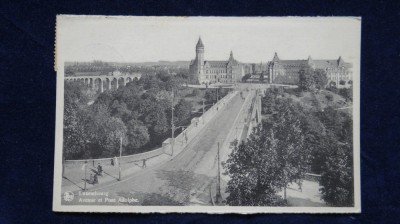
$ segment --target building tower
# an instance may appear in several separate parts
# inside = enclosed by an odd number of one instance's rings
[[[196,45],[196,58],[195,60],[197,64],[197,75],[199,80],[201,79],[203,75],[204,59],[204,46],[202,42],[201,37],[199,37],[198,43]]]

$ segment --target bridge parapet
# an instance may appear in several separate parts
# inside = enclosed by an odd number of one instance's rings
[[[64,77],[65,82],[66,81],[74,81],[81,82],[88,86],[90,86],[93,90],[97,90],[100,92],[104,92],[104,90],[118,89],[120,86],[124,86],[128,83],[133,81],[134,79],[138,79],[142,78],[140,73],[136,73],[130,74],[124,73],[114,74],[114,73],[111,75],[97,75],[89,76],[91,75],[85,76],[68,76]]]

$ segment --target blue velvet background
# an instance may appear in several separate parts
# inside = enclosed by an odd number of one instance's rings
[[[288,0],[272,1],[239,1],[235,0],[217,1],[156,1],[148,0],[126,1],[72,0],[63,2],[47,1],[4,1],[0,2],[0,123],[0,223],[104,223],[108,222],[135,223],[238,223],[246,222],[261,223],[400,223],[399,194],[400,185],[399,162],[399,107],[400,65],[399,27],[400,1],[325,1],[315,0],[292,1]],[[56,14],[122,15],[233,16],[278,16],[287,15],[310,16],[362,16],[361,105],[361,159],[362,181],[362,215],[241,215],[167,214],[136,215],[128,214],[69,214],[52,212],[52,200],[55,112],[56,75],[53,69],[53,61],[55,18]]]

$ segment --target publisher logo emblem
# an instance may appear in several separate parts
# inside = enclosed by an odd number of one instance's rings
[[[74,198],[74,193],[70,191],[66,191],[64,194],[64,200],[68,202],[73,200]]]

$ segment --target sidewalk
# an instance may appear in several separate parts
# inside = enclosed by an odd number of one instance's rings
[[[304,207],[325,207],[327,206],[325,202],[321,199],[321,194],[319,190],[320,186],[318,182],[309,181],[307,180],[303,180],[302,183],[302,190],[300,190],[298,185],[297,183],[293,183],[289,184],[286,191],[287,193],[287,199],[289,206]],[[277,194],[283,197],[284,193],[283,190]]]

